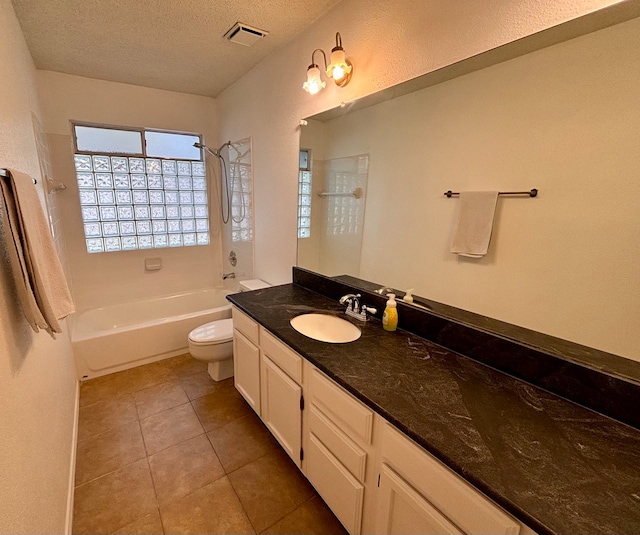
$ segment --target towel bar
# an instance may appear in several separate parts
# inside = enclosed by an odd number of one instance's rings
[[[0,169],[0,176],[6,177],[7,175],[6,169]],[[34,178],[32,179],[34,184],[37,184],[37,179]]]
[[[531,197],[536,197],[538,193],[537,189],[534,188],[529,191],[521,191],[515,192],[517,191],[498,192],[498,195],[527,195]],[[461,194],[458,192],[453,192],[449,190],[443,194],[449,198],[453,196],[458,196]]]
[[[319,192],[318,195],[320,197],[354,197],[358,200],[362,195],[362,188],[358,187],[351,192],[340,193],[338,192]]]

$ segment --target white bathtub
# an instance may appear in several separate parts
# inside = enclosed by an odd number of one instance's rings
[[[72,346],[79,378],[92,378],[188,352],[188,333],[197,326],[219,319],[231,318],[231,308],[225,296],[234,291],[224,288],[214,288],[109,306],[80,313],[74,316],[71,325]]]

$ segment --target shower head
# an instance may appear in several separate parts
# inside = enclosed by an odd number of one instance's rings
[[[209,147],[202,143],[196,142],[193,145],[193,146],[200,149],[203,149],[211,154],[217,158],[222,158],[222,157],[219,152],[214,149],[209,148]]]

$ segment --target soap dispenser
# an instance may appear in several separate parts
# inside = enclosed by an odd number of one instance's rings
[[[383,314],[382,321],[383,326],[384,330],[392,332],[396,330],[398,321],[397,305],[395,299],[395,294],[389,293],[387,295],[388,299],[389,298],[386,304],[386,307]]]
[[[401,299],[405,302],[409,303],[413,303],[414,299],[413,298],[412,293],[414,290],[414,288],[412,288],[407,290],[405,296]]]

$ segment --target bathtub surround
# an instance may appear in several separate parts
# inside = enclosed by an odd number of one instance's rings
[[[53,170],[69,187],[58,196],[68,253],[74,296],[79,312],[141,299],[146,299],[221,285],[222,269],[222,250],[219,208],[217,203],[213,177],[218,175],[214,162],[207,160],[207,166],[211,244],[203,246],[186,247],[90,254],[86,250],[73,157],[70,120],[200,133],[204,141],[216,146],[217,124],[214,99],[92,79],[46,71],[37,71],[38,89],[43,111],[43,125],[50,144]],[[145,259],[151,254],[162,259],[162,269],[158,271],[145,271]]]
[[[358,288],[297,270],[293,275],[297,283],[229,296],[229,300],[297,352],[517,518],[541,535],[557,535],[565,533],[637,533],[640,529],[640,510],[632,494],[640,483],[640,430],[599,414],[440,345],[404,330],[385,333],[378,319],[358,323],[363,335],[351,344],[328,344],[305,337],[291,327],[289,321],[295,315],[312,312],[322,312],[344,316],[344,309],[333,295],[337,291],[348,293]],[[409,306],[399,304],[401,321]],[[368,293],[361,302],[377,304]],[[471,348],[475,345],[468,335]]]
[[[73,484],[77,385],[66,319],[62,323],[63,333],[54,340],[45,334],[35,334],[23,317],[7,259],[6,242],[8,230],[0,222],[0,430],[0,530],[4,533],[59,533],[70,532],[73,501]],[[35,189],[44,208],[44,192],[37,155],[32,115],[41,116],[36,91],[36,71],[9,0],[0,0],[0,33],[2,41],[0,59],[0,167],[14,168],[39,179]],[[55,210],[51,215],[54,227],[58,231],[59,215]]]
[[[84,379],[97,377],[171,357],[187,352],[189,332],[199,326],[212,321],[231,317],[231,311],[225,297],[232,290],[221,288],[203,288],[195,291],[123,303],[81,312],[71,321],[72,344],[79,379]]]

